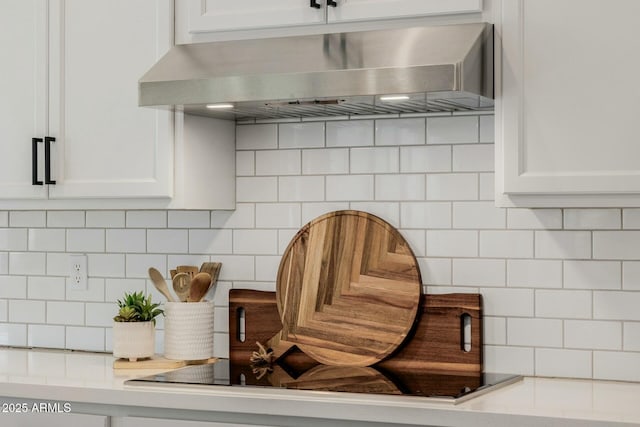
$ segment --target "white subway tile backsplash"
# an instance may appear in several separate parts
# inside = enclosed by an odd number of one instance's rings
[[[193,229],[189,231],[189,253],[194,254],[231,254],[233,250],[233,246],[232,231],[224,229]]]
[[[561,229],[563,220],[561,209],[523,209],[511,208],[507,210],[507,227],[511,229]]]
[[[593,231],[593,257],[597,259],[610,259],[633,260],[640,259],[640,246],[638,242],[640,238],[640,231]]]
[[[74,228],[81,227],[85,226],[85,211],[47,211],[47,227]]]
[[[125,263],[125,277],[130,278],[148,278],[148,268],[153,267],[162,272],[168,272],[167,262],[167,258],[165,255],[151,254],[126,254]],[[117,277],[122,277],[122,275],[118,275]]]
[[[28,325],[28,341],[27,345],[31,347],[48,348],[64,348],[65,342],[65,330],[64,326],[44,325]]]
[[[627,320],[636,321],[640,320],[640,310],[637,309],[640,307],[640,293],[628,291],[594,291],[593,296],[594,305],[593,312],[594,319],[613,320]]]
[[[478,116],[452,116],[448,117],[427,117],[427,144],[447,144],[470,143],[474,143],[478,142],[479,134],[479,121]]]
[[[448,200],[452,201],[465,200],[478,200],[478,174],[464,173],[466,174],[431,174],[427,175],[427,200]]]
[[[623,349],[626,351],[640,351],[640,322],[624,322],[623,329]]]
[[[618,209],[564,209],[564,229],[621,229],[621,211]]]
[[[507,262],[507,286],[518,287],[545,288],[562,288],[562,279],[563,270],[562,261],[558,260],[537,260],[509,259]]]
[[[208,228],[210,225],[210,211],[199,210],[201,211],[168,211],[168,228]]]
[[[375,199],[378,200],[400,201],[425,200],[425,175],[402,174],[403,175],[379,175],[375,176]]]
[[[621,289],[621,263],[614,261],[595,261],[591,260],[585,261],[576,261],[566,260],[564,263],[564,287],[578,289]]]
[[[640,261],[626,261],[622,263],[622,286],[624,290],[633,290],[640,291]]]
[[[9,215],[8,211],[0,211],[0,227],[8,227],[9,225]]]
[[[591,292],[575,290],[545,290],[539,289],[535,291],[535,305],[536,303],[535,313],[536,317],[546,317],[570,319],[583,319],[590,318],[592,313],[592,299]]]
[[[71,301],[104,301],[105,287],[105,279],[99,278],[93,278],[89,277],[86,290],[76,290],[71,287],[71,278],[66,279],[67,284],[66,285],[67,290],[66,293],[66,300]]]
[[[223,267],[221,269],[219,279],[221,281],[248,281],[255,280],[255,260],[253,256],[235,255],[225,255],[223,256],[217,256],[216,260],[222,263]]]
[[[278,254],[280,255],[284,254],[285,250],[296,234],[298,230],[296,229],[279,229],[278,232]]]
[[[87,327],[80,327],[70,326],[66,328],[66,335],[65,344],[66,348],[71,348],[89,351],[105,351],[105,328]]]
[[[586,259],[591,258],[591,233],[587,231],[535,231],[535,258],[547,258]]]
[[[28,247],[27,229],[19,228],[21,229],[14,229],[7,228],[3,229],[0,229],[0,250],[5,251],[26,251]]]
[[[451,259],[439,258],[418,258],[418,263],[420,268],[422,283],[429,285],[451,285],[452,281],[452,263]]]
[[[334,175],[326,177],[326,197],[328,201],[363,201],[373,199],[374,193],[374,179],[373,175]]]
[[[9,227],[46,227],[46,211],[10,211],[9,214]]]
[[[67,252],[105,252],[105,229],[66,229],[66,246]]]
[[[494,115],[483,115],[479,117],[480,133],[479,138],[479,142],[483,143],[487,143],[494,142],[494,130],[495,122]]]
[[[33,276],[28,278],[27,285],[27,298],[35,300],[65,300],[65,278],[61,277],[45,277]]]
[[[444,202],[411,202],[400,204],[400,223],[403,228],[417,228],[426,229],[451,228],[451,204]]]
[[[478,256],[478,235],[476,231],[450,230],[427,230],[427,256],[432,257],[474,257]]]
[[[211,211],[211,228],[226,228],[230,229],[237,228],[253,228],[255,225],[255,205],[251,203],[236,203],[236,209],[232,211]]]
[[[622,346],[622,324],[618,322],[587,320],[565,320],[564,325],[565,347],[569,348],[588,349],[613,350],[621,350]]]
[[[125,227],[125,211],[108,211],[86,211],[86,228],[121,228]]]
[[[472,145],[465,145],[453,146],[453,155],[452,170],[455,172],[493,172],[495,168],[494,165],[494,153],[493,144],[474,144]]]
[[[126,211],[126,227],[131,228],[167,228],[167,211],[146,211],[142,210],[140,211]]]
[[[498,317],[483,317],[483,343],[487,345],[506,345],[506,319]]]
[[[111,303],[85,303],[85,326],[95,326],[110,327],[113,323],[113,318],[118,310],[117,304]]]
[[[484,314],[488,316],[505,316],[528,317],[533,317],[534,313],[534,291],[530,289],[517,289],[489,288],[482,290],[484,310]]]
[[[540,347],[562,347],[562,321],[553,319],[533,319],[511,318],[507,320],[507,343],[510,345]]]
[[[9,273],[12,275],[45,275],[45,268],[46,254],[37,252],[11,252],[9,255]]]
[[[326,123],[326,147],[370,146],[374,145],[374,133],[373,120],[355,120],[353,121],[332,121]]]
[[[302,176],[298,177],[280,177],[278,180],[278,187],[277,189],[279,201],[290,202],[319,201],[324,201],[325,185],[325,178],[321,176]],[[265,201],[277,201],[275,200],[255,200],[256,202]]]
[[[294,148],[305,148],[324,147],[325,129],[325,124],[322,122],[315,122],[311,123],[287,123],[279,124],[279,149]]]
[[[301,224],[301,208],[299,203],[288,203],[266,204],[259,203],[261,204],[256,204],[256,228],[299,228]]]
[[[125,273],[125,254],[88,254],[88,273],[89,277],[122,277]],[[67,275],[68,261],[66,261],[64,270],[60,272],[60,275]]]
[[[9,254],[7,253],[0,253],[0,275],[8,274],[9,270],[9,263],[8,258],[9,260]]]
[[[363,148],[352,148],[350,151],[350,171],[353,174],[368,173],[398,173],[400,169],[399,162],[399,149],[396,147],[365,147]]]
[[[255,151],[236,151],[236,176],[251,176],[255,175]]]
[[[484,287],[505,286],[505,260],[499,259],[453,259],[453,285],[458,286],[479,286]]]
[[[278,145],[278,124],[259,124],[257,125],[242,125],[236,126],[236,150],[251,150],[276,149]]]
[[[399,232],[404,237],[413,253],[417,257],[422,257],[426,256],[426,233],[424,230],[408,229],[400,229]]]
[[[239,202],[265,202],[276,201],[278,196],[278,177],[236,177],[236,200]]]
[[[145,229],[106,229],[106,252],[127,253],[142,253],[146,252],[147,246],[146,242],[147,230]]]
[[[27,345],[27,325],[23,324],[0,324],[0,345],[9,346],[14,346],[23,347]]]
[[[281,258],[280,256],[257,256],[255,260],[255,280],[260,281],[275,282]]]
[[[302,203],[301,212],[301,224],[305,224],[318,217],[322,215],[333,211],[349,209],[349,202],[320,202],[318,203]]]
[[[592,354],[588,351],[558,349],[540,348],[536,348],[535,353],[535,374],[541,376],[553,377],[562,376],[566,376],[574,378],[591,378],[592,372]]]
[[[510,258],[529,258],[533,257],[533,232],[529,231],[510,230],[500,231],[482,230],[479,232],[480,244],[480,256],[485,257]]]
[[[375,145],[414,145],[425,144],[425,118],[407,118],[405,119],[383,119],[375,121]]]
[[[632,381],[640,381],[640,353],[613,352],[611,351],[593,351],[593,378],[607,380]]]
[[[9,315],[8,317],[10,322],[17,323],[45,323],[45,301],[17,300],[9,300]]]
[[[264,151],[256,151],[255,156],[255,172],[257,176],[290,175],[301,175],[301,150],[266,150]]]
[[[349,174],[349,148],[334,148],[332,149],[315,149],[302,151],[302,174],[308,175]]]
[[[412,147],[400,147],[400,171],[406,173],[447,172],[451,171],[452,151],[450,146],[416,146]]]
[[[484,367],[486,372],[507,372],[522,375],[534,375],[534,348],[485,345],[484,352]]]
[[[33,228],[28,230],[28,247],[30,251],[65,251],[65,229],[49,229]]]
[[[453,228],[478,229],[498,229],[505,228],[506,209],[495,207],[494,202],[485,202],[476,201],[472,202],[453,202]]]
[[[147,230],[147,252],[152,253],[184,253],[188,252],[188,230]]]
[[[0,276],[0,298],[12,298],[23,299],[27,297],[27,277],[23,276],[13,276]]]
[[[233,230],[233,250],[234,254],[269,255],[273,255],[277,254],[278,239],[276,230]]]
[[[479,200],[489,200],[493,201],[495,198],[495,184],[494,186],[495,178],[495,173],[479,173]]]
[[[146,280],[142,279],[106,279],[104,287],[104,301],[114,303],[118,300],[122,300],[124,293],[145,292],[146,288]],[[165,277],[165,279],[168,279],[168,275],[164,274],[163,270],[159,270]]]
[[[68,302],[48,301],[46,308],[46,323],[50,324],[65,325],[84,325],[85,319],[84,312],[85,303],[81,302]]]
[[[640,208],[628,208],[622,210],[622,229],[640,229]]]

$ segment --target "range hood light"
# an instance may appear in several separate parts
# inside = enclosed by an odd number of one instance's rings
[[[206,108],[209,109],[230,109],[234,107],[234,105],[230,103],[219,103],[217,104],[210,104],[206,105]]]
[[[401,101],[410,99],[411,98],[407,95],[387,95],[383,96],[380,96],[380,101],[386,102],[387,101]]]

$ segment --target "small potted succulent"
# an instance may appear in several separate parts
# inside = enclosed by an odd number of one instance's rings
[[[164,313],[157,303],[152,303],[151,295],[146,296],[141,292],[125,293],[123,299],[117,301],[119,309],[118,314],[114,317],[113,332],[113,355],[118,358],[125,358],[132,361],[153,356],[155,351],[155,318]]]

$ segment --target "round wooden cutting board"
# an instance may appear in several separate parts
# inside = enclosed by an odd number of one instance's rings
[[[417,262],[408,244],[396,229],[378,217],[364,212],[349,210],[333,212],[319,217],[304,226],[296,235],[287,248],[280,264],[277,277],[277,303],[283,326],[280,339],[296,345],[303,351],[323,364],[347,366],[368,366],[381,360],[394,351],[403,341],[414,323],[420,302],[421,281]]]

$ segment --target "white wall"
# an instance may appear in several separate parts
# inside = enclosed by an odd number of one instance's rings
[[[227,355],[227,291],[232,287],[272,290],[280,257],[290,239],[304,223],[325,212],[338,209],[358,209],[377,214],[400,229],[418,257],[426,292],[482,292],[485,305],[485,370],[533,375],[640,380],[640,209],[500,209],[493,207],[493,115],[447,115],[393,119],[258,124],[237,126],[237,209],[233,211],[136,211],[0,212],[0,345],[49,347],[110,351],[111,319],[116,313],[115,301],[126,291],[146,290],[162,300],[145,275],[149,265],[165,272],[179,264],[196,264],[210,260],[224,262],[216,293],[216,354]],[[68,252],[89,254],[89,290],[72,292],[65,284]],[[160,330],[158,350],[163,351]]]

